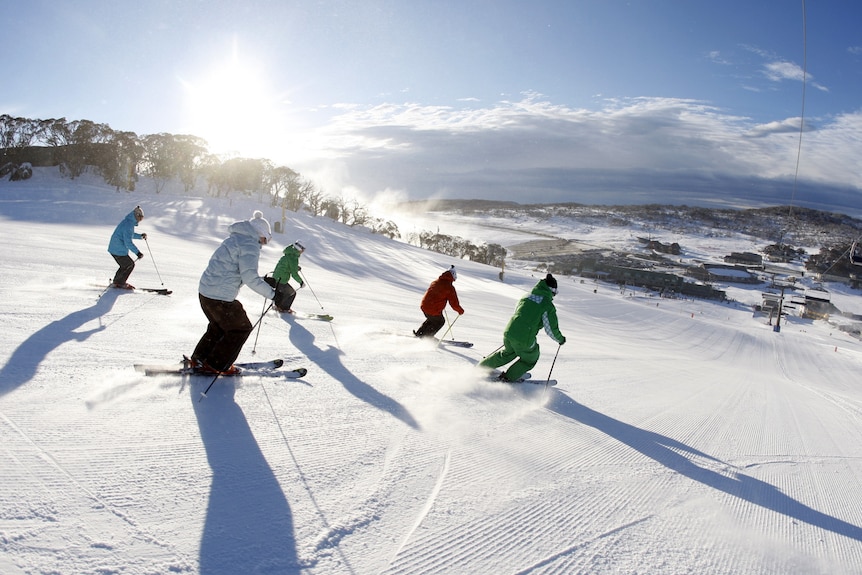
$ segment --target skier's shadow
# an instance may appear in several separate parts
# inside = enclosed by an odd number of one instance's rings
[[[299,573],[293,520],[291,510],[279,482],[260,449],[241,408],[234,401],[235,383],[228,379],[221,379],[207,394],[207,398],[200,402],[194,385],[190,395],[211,470],[212,477],[205,521],[199,549],[200,575],[233,575],[241,573]]]
[[[102,294],[93,306],[72,313],[63,318],[49,323],[31,335],[18,346],[0,371],[0,396],[13,391],[33,378],[39,366],[53,350],[70,341],[82,342],[95,333],[104,330],[106,326],[99,321],[99,325],[85,331],[75,331],[80,327],[92,321],[98,320],[112,309],[119,292],[109,289]]]
[[[670,469],[697,482],[775,512],[822,529],[857,540],[862,542],[862,528],[814,509],[786,495],[773,485],[735,471],[726,475],[699,465],[692,459],[701,458],[721,466],[727,465],[715,458],[661,434],[641,429],[598,412],[580,404],[559,390],[554,390],[554,394],[547,406],[550,410],[591,427],[625,444]]]
[[[289,324],[289,339],[295,347],[318,366],[343,385],[345,389],[359,399],[388,412],[412,428],[418,430],[420,426],[407,409],[396,400],[380,392],[373,387],[359,379],[343,365],[341,360],[342,352],[337,348],[330,346],[324,351],[314,345],[315,336],[307,329],[293,318],[286,318],[283,320]]]

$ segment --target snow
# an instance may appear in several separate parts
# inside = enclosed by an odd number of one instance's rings
[[[260,272],[272,270],[284,245],[301,238],[307,247],[301,263],[310,287],[300,290],[294,309],[335,315],[333,323],[266,315],[239,360],[285,357],[288,365],[310,368],[302,381],[257,377],[217,381],[204,400],[199,396],[210,380],[142,376],[132,364],[174,362],[192,349],[206,326],[196,293],[198,278],[229,224],[261,208],[271,222],[281,220],[280,210],[240,200],[204,200],[168,194],[116,192],[91,179],[66,180],[39,168],[30,181],[0,183],[0,320],[0,573],[6,575],[55,573],[552,574],[862,574],[862,343],[828,323],[787,316],[778,332],[750,310],[765,286],[727,286],[736,303],[665,299],[576,277],[562,277],[556,303],[567,344],[560,348],[540,333],[543,354],[532,374],[559,379],[557,387],[509,387],[483,380],[471,366],[502,343],[501,333],[517,301],[541,275],[507,267],[504,284],[494,268],[442,256],[306,214],[286,214],[286,228],[262,253]],[[449,314],[455,338],[475,342],[474,348],[436,347],[408,336],[423,320],[417,305],[427,285],[453,262],[459,269],[457,287],[466,315]],[[168,287],[172,296],[101,290],[116,268],[105,247],[115,224],[138,203],[148,214],[137,230],[149,233],[130,283],[142,287]],[[684,242],[718,261],[722,252],[751,250],[751,238],[708,238],[688,237]],[[245,287],[239,296],[254,322],[267,303]],[[827,284],[840,308],[858,306],[858,292]]]

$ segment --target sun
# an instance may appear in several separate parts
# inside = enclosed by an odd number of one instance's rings
[[[234,46],[233,56],[225,61],[214,64],[208,71],[195,80],[184,82],[185,91],[187,124],[191,134],[205,139],[213,153],[235,153],[247,157],[267,157],[281,138],[279,126],[282,118],[280,99],[270,85],[265,71],[257,63],[241,61]]]

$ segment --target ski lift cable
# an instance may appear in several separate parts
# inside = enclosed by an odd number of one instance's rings
[[[827,269],[820,273],[824,276],[826,274],[842,260],[846,257],[848,257],[852,265],[862,266],[862,246],[859,241],[862,241],[862,236],[853,241],[850,247],[846,250],[838,257],[835,260]]]
[[[793,209],[798,183],[798,178],[804,129],[805,108],[807,77],[807,28],[805,0],[802,0],[802,22],[803,44],[802,85],[802,89],[800,123],[796,163],[788,217],[792,219]],[[822,273],[826,273],[830,270],[842,259],[847,256],[853,265],[862,266],[862,236],[855,239],[847,250],[826,270]]]
[[[798,183],[798,179],[804,128],[805,107],[807,76],[807,28],[806,19],[805,0],[802,0],[802,24],[803,46],[802,83],[802,91],[800,121],[796,163],[791,198],[789,209],[789,218],[792,218],[793,212],[793,205],[795,201]]]

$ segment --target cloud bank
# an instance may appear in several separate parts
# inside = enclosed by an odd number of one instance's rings
[[[828,118],[806,119],[802,130],[799,118],[784,118],[760,125],[700,101],[674,98],[640,98],[601,101],[596,109],[575,108],[553,104],[537,93],[526,93],[519,99],[482,106],[470,101],[471,107],[428,106],[406,103],[364,107],[345,106],[336,111],[318,135],[316,158],[300,168],[331,191],[351,188],[367,195],[396,190],[406,198],[491,198],[530,203],[560,202],[601,203],[687,203],[691,205],[725,205],[800,204],[827,210],[843,204],[852,211],[861,198],[862,113],[858,111]]]

